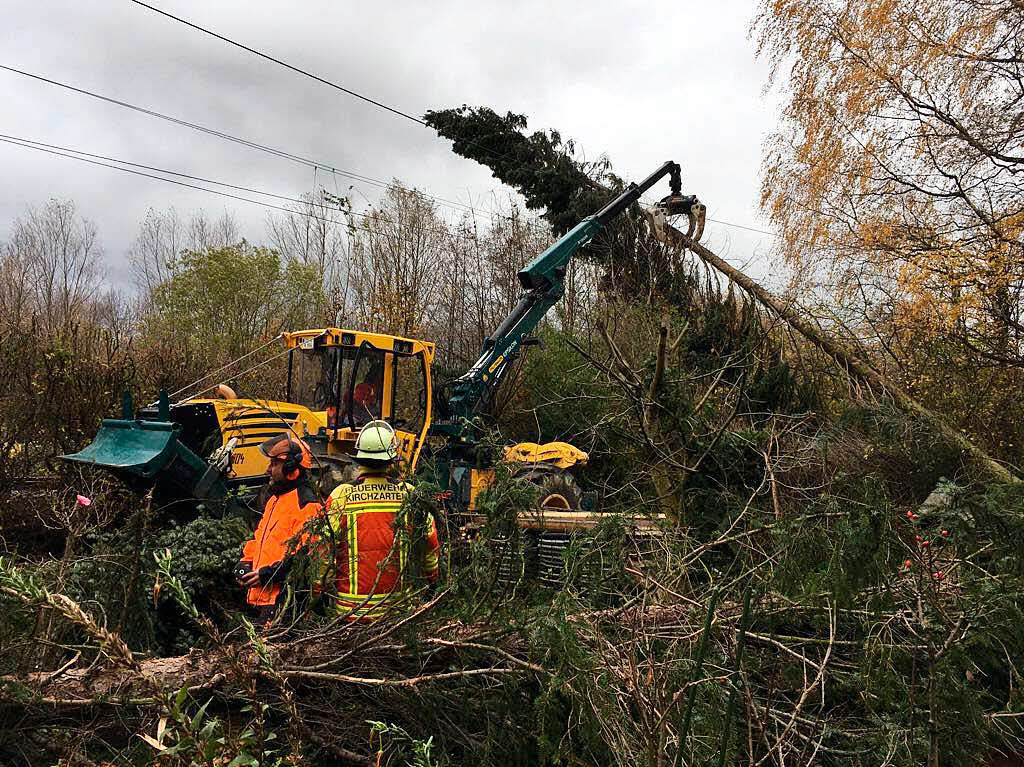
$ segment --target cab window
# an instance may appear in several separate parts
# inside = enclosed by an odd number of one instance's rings
[[[327,411],[336,401],[338,388],[347,378],[347,373],[351,370],[352,358],[344,359],[343,349],[338,347],[323,347],[315,349],[296,349],[292,351],[290,385],[287,395],[288,401],[305,406],[314,411]]]
[[[351,411],[352,422],[357,428],[371,421],[382,418],[382,407],[384,391],[384,352],[364,346],[355,353],[355,367],[352,379],[344,394],[342,426],[349,422],[349,412]]]
[[[391,424],[397,429],[418,434],[422,430],[425,418],[426,394],[425,364],[423,353],[412,356],[392,355],[392,376],[394,392]]]

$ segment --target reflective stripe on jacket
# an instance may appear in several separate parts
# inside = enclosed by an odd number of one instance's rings
[[[380,475],[369,475],[351,484],[342,484],[334,490],[327,502],[329,524],[336,540],[335,557],[336,584],[338,593],[336,608],[350,619],[370,620],[380,616],[394,603],[408,596],[408,589],[403,586],[402,579],[408,559],[408,536],[400,536],[396,546],[395,520],[412,486]],[[426,550],[424,573],[429,580],[437,580],[439,568],[439,547],[436,526],[432,517],[428,516],[425,538]]]
[[[313,490],[305,484],[299,484],[279,494],[270,489],[267,493],[262,516],[252,539],[246,542],[243,549],[243,560],[252,562],[252,570],[257,571],[266,566],[274,566],[281,576],[287,567],[286,560],[305,540],[306,536],[300,535],[309,520],[321,512],[322,507]],[[275,604],[280,594],[282,577],[264,585],[249,588],[246,601],[252,606],[266,606]]]

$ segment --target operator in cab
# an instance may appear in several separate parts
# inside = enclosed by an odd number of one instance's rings
[[[236,574],[239,585],[246,589],[246,600],[258,621],[269,622],[285,596],[283,586],[299,551],[308,545],[310,521],[322,512],[322,506],[314,490],[307,480],[307,471],[313,467],[312,454],[304,441],[288,433],[283,433],[264,441],[259,449],[270,460],[267,470],[268,482],[259,495],[259,505],[262,515],[253,537],[245,543]]]
[[[411,553],[422,552],[422,573],[430,583],[437,582],[439,570],[439,545],[436,525],[432,516],[428,515],[422,530],[417,531],[401,514],[403,504],[414,488],[398,476],[399,441],[392,427],[384,421],[377,420],[366,424],[358,434],[353,461],[359,469],[353,482],[339,485],[331,494],[327,502],[327,521],[333,541],[334,570],[337,594],[328,610],[349,620],[372,621],[407,602],[411,595],[409,565]],[[410,540],[415,533],[422,535],[422,542]],[[404,528],[407,534],[396,534]]]
[[[380,417],[381,400],[384,379],[383,362],[374,360],[360,383],[344,393],[341,417],[338,418],[337,410],[331,405],[326,407],[327,428],[336,428],[347,424],[350,412],[355,425],[359,426]]]
[[[352,395],[353,403],[353,416],[357,424],[370,422],[380,417],[380,401],[383,388],[383,380],[384,374],[382,361],[375,360],[359,384],[355,386]]]

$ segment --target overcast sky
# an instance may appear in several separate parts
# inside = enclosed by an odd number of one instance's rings
[[[623,178],[642,179],[667,158],[682,163],[684,192],[699,195],[713,218],[765,229],[757,201],[763,141],[777,122],[777,103],[764,93],[768,65],[756,59],[748,29],[756,5],[739,0],[710,3],[549,2],[341,3],[336,0],[295,2],[152,0],[151,4],[411,114],[464,104],[528,114],[531,129],[557,128],[591,158],[606,152]],[[485,168],[452,154],[449,143],[428,130],[124,0],[1,0],[0,63],[380,179],[395,178],[440,197],[489,206],[492,195],[510,193]],[[292,196],[313,190],[313,172],[308,167],[0,70],[0,132]],[[148,208],[234,213],[250,241],[264,240],[267,209],[0,142],[0,239],[6,239],[17,216],[53,197],[73,200],[98,228],[114,285],[125,287],[124,254]],[[709,222],[705,242],[739,267],[753,262],[752,271],[773,284],[766,258],[772,238]],[[380,190],[359,182],[351,193],[356,203],[375,199]],[[318,175],[318,185],[345,192],[352,181]]]

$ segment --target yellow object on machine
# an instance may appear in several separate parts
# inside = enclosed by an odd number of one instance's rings
[[[526,464],[535,464],[542,463],[551,465],[560,469],[567,469],[577,466],[586,466],[589,457],[587,453],[568,443],[557,441],[542,444],[527,442],[520,443],[507,447],[504,452],[504,461],[509,462],[514,462]]]

